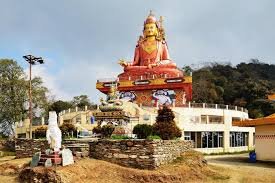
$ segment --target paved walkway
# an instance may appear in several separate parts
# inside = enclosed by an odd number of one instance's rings
[[[217,170],[219,171],[219,167],[221,172],[226,173],[230,178],[229,180],[224,182],[257,182],[274,183],[275,181],[275,162],[261,162],[251,163],[250,164],[248,156],[249,157],[248,153],[244,154],[225,155],[205,156],[207,160],[209,165],[213,165],[218,168]]]

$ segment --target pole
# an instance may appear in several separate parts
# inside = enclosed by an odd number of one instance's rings
[[[32,80],[31,82],[32,78],[32,65],[36,65],[34,64],[37,63],[43,64],[44,63],[44,59],[43,61],[42,57],[36,57],[32,55],[26,55],[22,57],[29,63],[29,121],[30,119],[29,132],[30,130],[29,138],[32,139]]]
[[[32,85],[31,81],[32,75],[31,76],[32,66],[32,57],[30,57],[29,76],[29,118],[30,122],[29,129],[30,131],[29,138],[32,139]]]

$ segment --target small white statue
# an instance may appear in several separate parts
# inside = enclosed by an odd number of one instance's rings
[[[50,111],[49,114],[48,128],[46,133],[46,137],[48,142],[49,145],[50,143],[50,147],[52,150],[53,148],[55,152],[60,150],[61,146],[61,140],[62,142],[61,135],[61,131],[58,126],[57,121],[57,115],[55,111]]]

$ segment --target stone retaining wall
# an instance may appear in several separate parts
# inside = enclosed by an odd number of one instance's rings
[[[16,158],[21,158],[32,157],[35,153],[40,151],[44,151],[49,148],[49,146],[47,140],[33,139],[20,139],[20,138],[15,140],[15,146]]]
[[[2,139],[4,140],[0,140],[0,152],[1,150],[6,151],[10,151],[14,152],[15,150],[15,141],[12,139]]]
[[[98,140],[100,141],[90,142],[90,157],[107,161],[125,166],[130,167],[145,169],[154,169],[158,167],[163,164],[170,162],[179,157],[182,152],[189,150],[194,147],[192,141],[167,140]]]
[[[15,146],[16,158],[20,158],[31,157],[33,156],[35,152],[44,151],[49,148],[49,147],[48,143],[46,139],[20,139],[20,138],[15,140]],[[78,156],[88,156],[89,152],[89,144],[88,144],[90,140],[63,140],[62,143],[65,147],[71,149],[73,153],[74,154]]]

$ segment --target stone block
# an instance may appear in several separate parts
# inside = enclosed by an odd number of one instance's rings
[[[118,154],[118,158],[122,158],[120,159],[125,158],[129,158],[129,155],[123,154]]]
[[[81,157],[82,156],[82,152],[75,152],[75,156],[77,157]]]
[[[137,158],[137,155],[129,155],[129,157],[133,159]]]
[[[139,156],[140,159],[149,159],[149,156]]]

